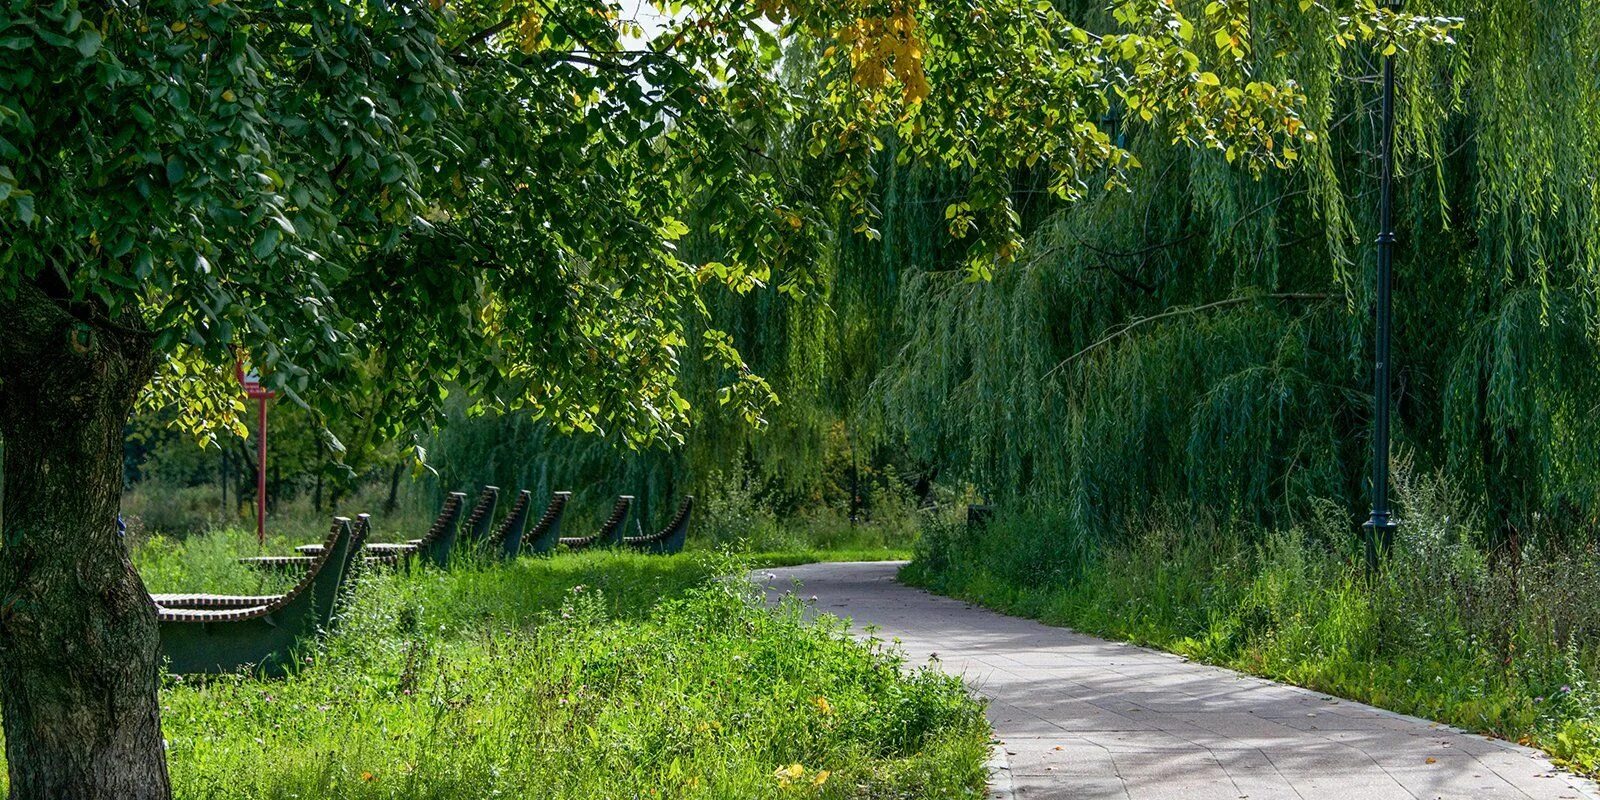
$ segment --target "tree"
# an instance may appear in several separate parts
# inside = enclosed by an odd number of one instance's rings
[[[801,296],[836,203],[859,230],[872,232],[872,159],[892,135],[904,156],[962,168],[971,188],[947,213],[952,230],[971,233],[970,272],[979,278],[1017,252],[1018,226],[1004,186],[1019,169],[1050,176],[1049,190],[1067,198],[1138,163],[1095,124],[1114,101],[1189,141],[1261,169],[1287,163],[1314,134],[1298,121],[1294,82],[1254,80],[1237,61],[1248,46],[1248,2],[1212,2],[1191,21],[1169,0],[1117,2],[1118,33],[1090,34],[1046,4],[775,0],[675,3],[647,27],[600,0],[352,0],[302,4],[249,0],[116,0],[107,3],[9,1],[0,6],[0,319],[0,435],[4,440],[4,535],[0,550],[0,688],[12,797],[161,798],[169,793],[159,734],[157,636],[152,606],[115,533],[122,427],[140,394],[181,404],[181,419],[201,437],[239,424],[229,374],[244,358],[289,400],[326,419],[362,407],[371,430],[389,434],[426,423],[449,391],[467,391],[479,404],[528,408],[565,429],[603,432],[639,446],[680,436],[692,410],[675,383],[681,359],[694,352],[723,372],[720,400],[758,424],[772,393],[743,363],[731,337],[710,327],[690,346],[682,320],[705,313],[702,292],[770,284]],[[714,218],[722,258],[687,264],[674,252],[688,206]],[[780,68],[786,44],[822,65],[814,80],[787,82]],[[766,152],[776,141],[800,141],[806,160],[780,163]]]

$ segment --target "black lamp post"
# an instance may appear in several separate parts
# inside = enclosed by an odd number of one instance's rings
[[[1397,525],[1390,508],[1389,485],[1391,358],[1391,285],[1394,246],[1397,238],[1393,226],[1393,200],[1392,196],[1395,101],[1395,54],[1384,56],[1383,76],[1380,220],[1380,233],[1377,239],[1376,318],[1374,377],[1374,398],[1375,402],[1372,473],[1372,502],[1370,518],[1363,526],[1368,573],[1376,573],[1381,556],[1388,553]],[[1384,0],[1385,8],[1399,12],[1403,0]]]

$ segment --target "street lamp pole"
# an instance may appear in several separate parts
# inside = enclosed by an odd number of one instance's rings
[[[1396,239],[1393,222],[1393,160],[1395,113],[1395,54],[1384,55],[1383,72],[1380,231],[1377,242],[1375,362],[1374,367],[1374,422],[1371,490],[1372,500],[1370,519],[1363,525],[1367,567],[1370,574],[1375,574],[1381,557],[1389,552],[1397,525],[1390,506],[1389,481],[1391,383],[1391,291],[1393,252]],[[1398,11],[1403,0],[1387,0],[1385,4],[1390,10]]]

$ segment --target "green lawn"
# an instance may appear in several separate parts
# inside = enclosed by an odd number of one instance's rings
[[[769,610],[742,576],[752,561],[707,553],[660,557],[601,552],[397,575],[373,573],[362,579],[337,631],[309,654],[302,673],[276,682],[238,678],[173,683],[163,694],[163,716],[175,789],[178,798],[692,797],[721,798],[861,797],[954,798],[981,796],[989,732],[979,704],[955,678],[923,670],[907,672],[893,651],[853,640],[836,619],[806,622],[795,603]],[[273,587],[231,560],[256,546],[247,535],[233,532],[142,544],[135,557],[152,590],[250,591]]]

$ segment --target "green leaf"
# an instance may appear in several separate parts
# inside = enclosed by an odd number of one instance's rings
[[[86,58],[92,57],[100,49],[102,41],[101,34],[91,26],[79,37],[76,43],[76,48],[81,55]]]
[[[269,227],[262,232],[255,242],[252,251],[256,258],[265,259],[275,250],[283,235],[281,230],[276,227]]]

